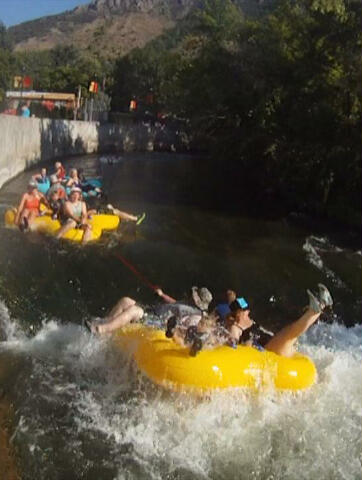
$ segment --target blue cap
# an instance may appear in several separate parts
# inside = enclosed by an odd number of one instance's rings
[[[239,304],[242,309],[244,309],[248,308],[249,305],[248,304],[244,297],[238,297],[236,300],[238,304]]]
[[[231,311],[234,312],[240,309],[244,310],[249,308],[247,307],[249,306],[246,300],[242,297],[239,297],[229,305]]]

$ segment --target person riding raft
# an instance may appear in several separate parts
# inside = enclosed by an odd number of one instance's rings
[[[250,309],[246,300],[240,296],[230,304],[231,313],[227,315],[224,326],[218,322],[218,316],[211,315],[203,317],[199,324],[188,329],[182,339],[183,345],[190,347],[190,355],[195,355],[204,347],[214,347],[221,344],[226,344],[234,348],[239,344],[251,346],[260,350],[268,350],[282,356],[289,357],[293,356],[295,352],[295,345],[299,337],[309,329],[318,319],[323,311],[333,306],[333,299],[327,288],[322,284],[318,284],[319,293],[315,295],[308,289],[309,304],[303,315],[297,320],[283,328],[273,335],[257,324],[250,316]],[[167,326],[166,335],[171,337],[180,345],[180,338],[175,338],[176,328],[170,319]]]
[[[70,230],[74,228],[79,228],[84,230],[82,241],[82,245],[91,240],[91,226],[88,221],[88,217],[86,204],[81,200],[82,191],[77,187],[73,187],[70,192],[68,201],[67,199],[64,204],[62,215],[62,226],[55,238],[61,238]]]
[[[36,217],[40,215],[40,204],[41,202],[48,206],[48,203],[46,198],[42,193],[38,191],[37,186],[37,182],[31,179],[28,184],[27,191],[22,197],[16,212],[15,219],[14,223],[20,227],[18,228],[22,231],[26,230],[31,227],[32,224]]]

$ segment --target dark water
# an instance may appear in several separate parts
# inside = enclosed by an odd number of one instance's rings
[[[306,222],[295,216],[280,220],[253,219],[222,206],[216,190],[201,189],[205,160],[169,154],[131,154],[121,159],[90,157],[68,159],[67,165],[82,166],[90,177],[102,173],[109,203],[131,213],[147,212],[146,220],[139,228],[124,223],[118,232],[106,234],[99,243],[84,248],[32,234],[23,235],[0,225],[0,328],[4,340],[0,345],[2,372],[0,386],[15,405],[13,444],[18,464],[24,479],[135,479],[314,478],[359,478],[361,470],[361,326],[361,259],[360,240],[352,233]],[[149,288],[118,260],[120,253],[150,281],[177,298],[185,296],[191,285],[208,286],[217,299],[226,288],[235,288],[251,302],[255,318],[269,328],[276,329],[297,317],[306,301],[305,290],[322,281],[330,288],[335,298],[335,315],[316,325],[302,340],[302,347],[316,362],[320,382],[308,392],[294,396],[272,392],[255,398],[246,392],[215,394],[203,400],[167,393],[151,385],[114,346],[111,340],[91,338],[82,326],[85,319],[103,315],[121,296],[128,295],[147,305],[155,300]],[[31,173],[26,172],[0,190],[0,214],[17,202]]]

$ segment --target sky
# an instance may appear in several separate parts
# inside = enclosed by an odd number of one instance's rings
[[[7,27],[29,20],[47,15],[51,15],[75,8],[78,5],[87,3],[91,0],[0,0],[0,19]]]

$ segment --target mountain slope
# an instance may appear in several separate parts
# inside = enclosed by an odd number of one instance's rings
[[[142,47],[147,43],[173,27],[181,20],[185,18],[192,9],[203,4],[204,0],[92,0],[91,3],[77,7],[73,10],[56,15],[44,17],[8,28],[16,51],[29,50],[41,50],[50,49],[58,45],[68,45],[72,44],[77,48],[104,58],[114,58],[120,55],[124,55],[136,47]],[[274,0],[232,0],[240,6],[246,15],[257,15],[267,8]]]
[[[44,17],[17,25],[8,29],[16,50],[41,50],[53,48],[57,45],[67,45],[72,44],[81,50],[85,50],[108,57],[112,57],[126,53],[136,47],[141,47],[149,41],[163,33],[167,29],[172,28],[178,20],[184,17],[197,2],[193,0],[94,0],[89,4],[80,6],[71,11],[56,15]]]

